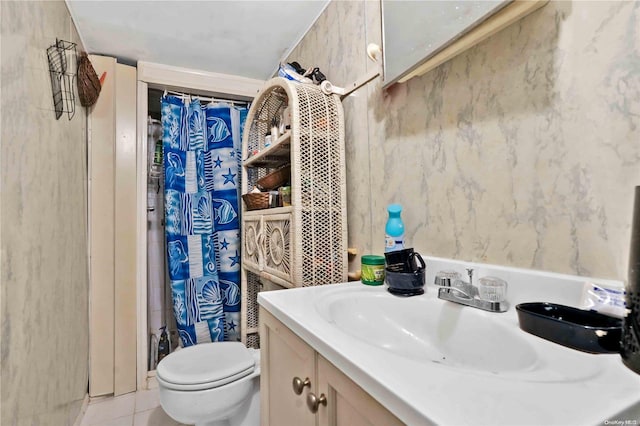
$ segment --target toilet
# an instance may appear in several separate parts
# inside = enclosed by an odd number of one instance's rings
[[[249,349],[239,342],[215,342],[195,345],[175,352],[162,359],[157,368],[156,375],[159,386],[160,403],[165,412],[176,421],[184,424],[200,426],[259,426],[260,409],[259,404],[260,352],[255,349]]]

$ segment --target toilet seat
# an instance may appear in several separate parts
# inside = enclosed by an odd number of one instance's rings
[[[167,388],[177,390],[192,391],[216,388],[240,379],[251,374],[255,369],[256,362],[252,352],[239,342],[215,342],[192,346],[173,353],[162,360],[158,365],[156,372],[156,377],[159,383]]]

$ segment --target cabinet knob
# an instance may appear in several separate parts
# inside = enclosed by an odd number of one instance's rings
[[[294,377],[292,382],[293,390],[296,395],[301,395],[303,391],[306,386],[310,387],[311,383],[309,378],[308,377],[304,379],[304,381],[298,377]]]
[[[318,411],[319,405],[323,405],[326,406],[327,404],[327,399],[325,395],[321,393],[320,397],[315,397],[317,396],[313,393],[309,393],[307,396],[307,405],[309,409],[312,413],[316,413]]]

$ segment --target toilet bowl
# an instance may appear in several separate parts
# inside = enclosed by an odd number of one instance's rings
[[[260,352],[255,349],[248,349],[240,342],[215,342],[195,345],[170,354],[159,363],[156,372],[159,389],[160,404],[168,415],[180,423],[199,426],[259,426],[259,400]]]

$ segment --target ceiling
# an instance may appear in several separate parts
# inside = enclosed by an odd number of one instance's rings
[[[144,61],[265,80],[273,75],[279,62],[291,51],[325,8],[329,0],[284,1],[280,0],[182,1],[104,1],[66,0],[69,9],[86,49],[90,53],[116,57],[123,63],[134,64],[138,61]]]

